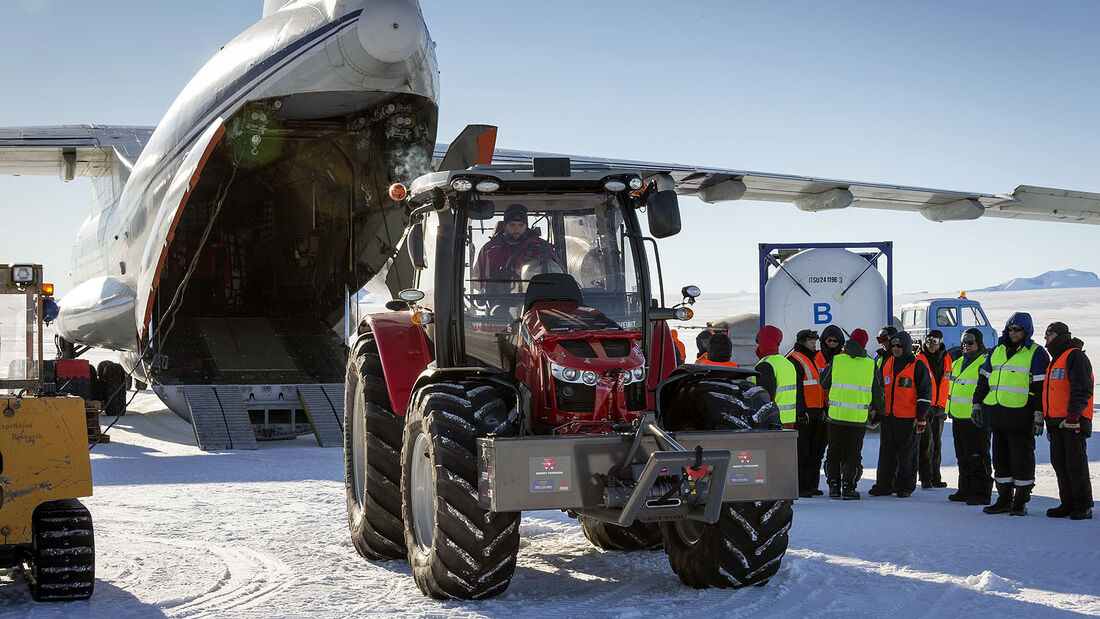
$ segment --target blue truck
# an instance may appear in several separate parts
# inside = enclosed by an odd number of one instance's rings
[[[950,351],[959,347],[962,333],[969,328],[976,328],[982,331],[985,346],[991,348],[996,343],[999,331],[991,326],[979,302],[968,298],[963,294],[956,298],[934,298],[919,300],[900,307],[901,319],[900,329],[910,332],[915,345],[923,341],[928,331],[934,329],[940,330],[944,336],[943,345]]]

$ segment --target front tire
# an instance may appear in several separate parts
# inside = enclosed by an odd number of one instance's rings
[[[130,378],[124,368],[118,363],[106,360],[99,363],[97,368],[100,394],[104,413],[111,416],[125,415],[126,410],[127,389]]]
[[[777,572],[788,545],[788,533],[793,517],[790,500],[728,503],[723,504],[719,520],[712,524],[683,520],[662,524],[663,545],[671,567],[684,584],[696,588],[735,588],[764,585]],[[781,428],[778,409],[763,389],[746,380],[727,381],[704,379],[681,384],[666,419],[666,426],[671,430],[744,430]]]
[[[361,556],[370,560],[403,559],[406,555],[400,493],[401,441],[404,419],[393,413],[376,345],[372,336],[365,336],[357,345],[349,359],[345,381],[344,457],[345,463],[345,486],[349,528],[353,545]]]
[[[480,599],[498,595],[506,589],[514,572],[519,545],[520,514],[516,512],[499,513],[483,510],[478,501],[477,426],[481,420],[479,411],[505,408],[500,397],[491,386],[464,381],[430,385],[421,389],[405,425],[401,467],[402,512],[405,525],[405,541],[414,579],[423,593],[437,599]]]

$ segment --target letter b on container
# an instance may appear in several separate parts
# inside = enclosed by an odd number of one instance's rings
[[[814,323],[816,325],[828,324],[832,322],[831,307],[829,303],[813,303]]]

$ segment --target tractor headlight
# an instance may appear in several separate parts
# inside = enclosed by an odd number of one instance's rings
[[[13,265],[11,269],[11,279],[13,284],[20,285],[25,285],[33,283],[35,279],[34,271],[34,267],[30,265]]]
[[[642,179],[639,177],[632,177],[629,181],[629,186],[632,191],[636,191],[642,189],[643,185],[644,185]]]
[[[644,366],[640,366],[631,370],[631,377],[633,382],[640,382],[644,379],[645,373]]]
[[[595,385],[598,379],[597,375],[594,371],[588,370],[584,370],[581,375],[582,381],[587,385]]]
[[[576,380],[579,374],[579,370],[572,368],[562,368],[561,374],[563,379],[567,381],[572,382]]]
[[[473,189],[473,183],[469,179],[461,178],[452,180],[451,186],[455,191],[460,192],[467,192]]]
[[[608,192],[617,193],[625,190],[627,186],[623,181],[616,179],[609,179],[604,182],[604,187]]]
[[[497,191],[500,187],[500,185],[497,181],[493,180],[482,180],[476,184],[476,191],[484,193],[489,193]]]

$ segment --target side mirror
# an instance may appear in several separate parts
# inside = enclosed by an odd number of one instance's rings
[[[495,214],[495,207],[493,202],[489,200],[470,200],[467,212],[470,219],[478,220],[482,221],[492,219]]]
[[[665,238],[679,233],[681,229],[681,221],[678,203],[678,198],[674,190],[670,189],[651,193],[647,200],[647,213],[650,233],[657,238]]]
[[[418,269],[422,269],[427,267],[424,244],[424,231],[422,223],[417,223],[412,225],[406,237],[406,242],[413,265]]]

